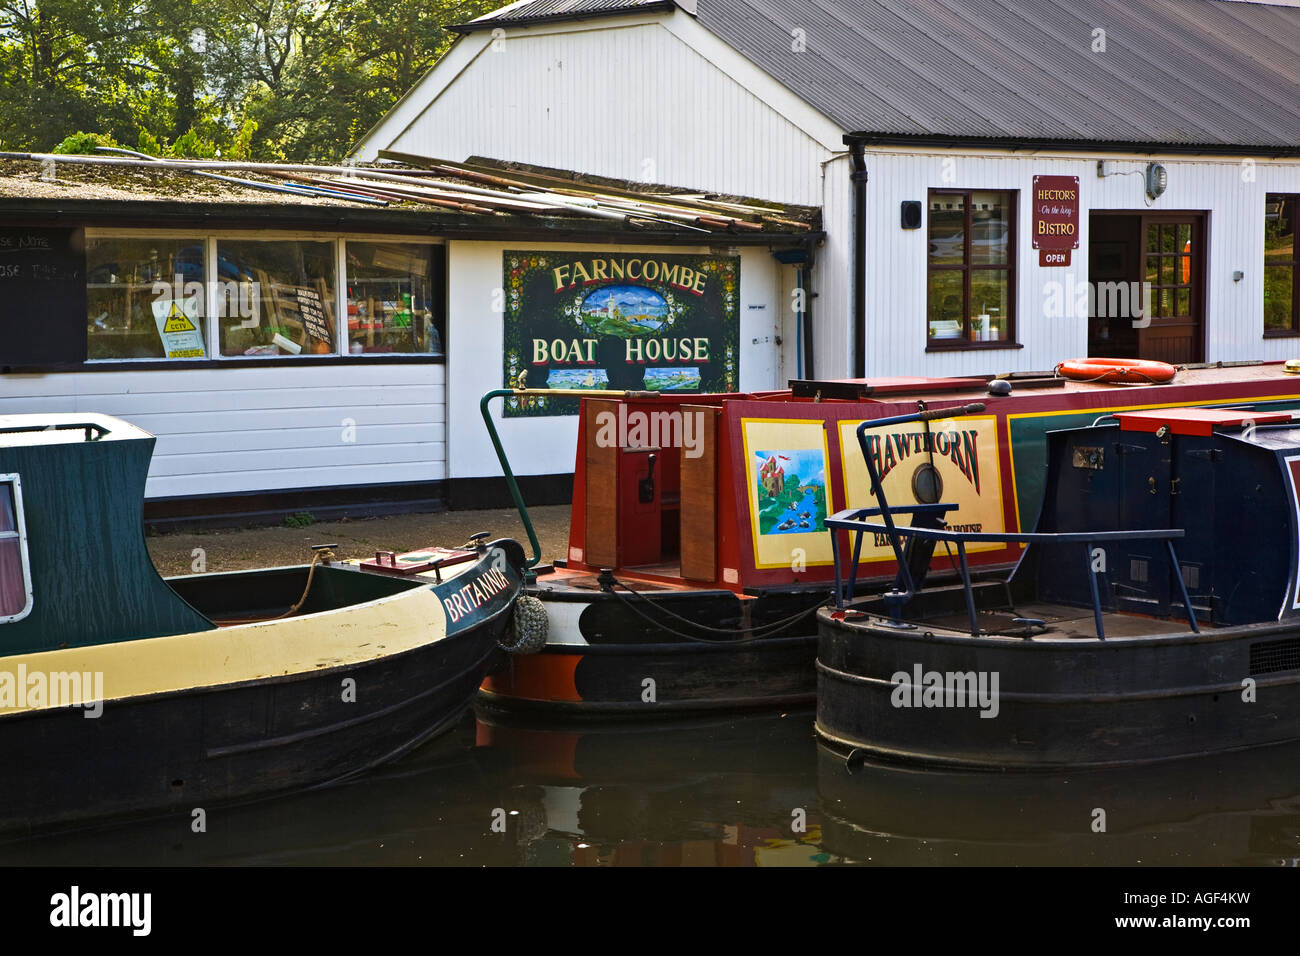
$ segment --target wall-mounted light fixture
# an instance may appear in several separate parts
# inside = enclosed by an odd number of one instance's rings
[[[1147,195],[1153,200],[1159,198],[1166,190],[1168,182],[1167,170],[1161,164],[1152,162],[1147,166],[1145,178]]]

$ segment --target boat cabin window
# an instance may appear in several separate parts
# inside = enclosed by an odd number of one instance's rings
[[[28,615],[32,607],[32,590],[19,479],[18,474],[0,475],[0,624],[16,621]]]

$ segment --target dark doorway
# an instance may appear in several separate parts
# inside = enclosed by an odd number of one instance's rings
[[[1173,212],[1154,214],[1130,212],[1093,212],[1090,217],[1089,277],[1095,291],[1089,322],[1089,356],[1150,359],[1178,365],[1203,361],[1204,341],[1206,218],[1202,212]]]

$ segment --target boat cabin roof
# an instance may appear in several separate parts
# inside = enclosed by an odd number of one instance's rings
[[[38,414],[0,415],[0,447],[26,447],[92,441],[116,441],[132,439],[153,439],[151,434],[123,420],[104,414],[76,412]]]
[[[1069,380],[1047,371],[949,377],[887,376],[859,379],[791,380],[790,397],[853,401],[902,401],[985,400],[984,394],[990,382],[996,379],[1004,379],[1012,385],[1012,395],[995,397],[1000,401],[1020,396],[1060,393],[1097,393],[1120,394],[1135,387],[1151,387],[1150,382],[1133,385]],[[1153,387],[1222,385],[1241,382],[1288,381],[1300,385],[1300,376],[1285,372],[1285,362],[1276,361],[1190,366],[1179,366],[1176,377],[1170,383]]]

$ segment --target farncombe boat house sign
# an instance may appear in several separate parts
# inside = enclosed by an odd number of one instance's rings
[[[504,251],[504,383],[507,387],[613,389],[716,393],[735,391],[739,380],[738,319],[739,256],[582,252]],[[506,416],[576,414],[577,399],[541,396],[508,400]]]

